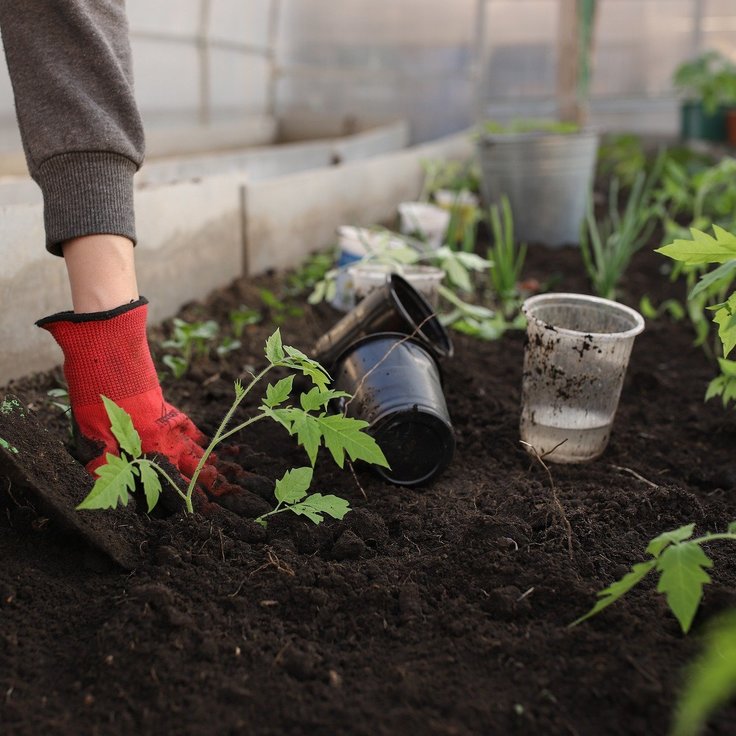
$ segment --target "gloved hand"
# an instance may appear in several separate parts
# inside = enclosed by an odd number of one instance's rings
[[[65,358],[64,369],[75,428],[77,454],[91,474],[104,463],[106,453],[119,454],[118,443],[110,431],[109,420],[100,396],[105,395],[129,414],[140,436],[143,453],[164,455],[188,482],[203,454],[206,438],[190,419],[164,399],[146,337],[147,300],[142,297],[136,301],[106,312],[86,313],[63,312],[39,320],[36,324],[50,332],[62,349]],[[237,495],[250,499],[249,485],[261,492],[270,481],[226,463],[226,469],[231,482],[218,471],[216,457],[211,455],[199,476],[199,484],[210,501],[228,497],[227,505],[238,510]]]

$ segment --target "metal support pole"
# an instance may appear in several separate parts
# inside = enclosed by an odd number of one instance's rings
[[[487,13],[487,5],[490,0],[476,0],[475,31],[472,73],[474,92],[474,108],[473,113],[474,123],[479,124],[486,116],[485,101],[486,73],[489,57],[486,33]]]
[[[196,42],[199,58],[199,123],[205,127],[211,123],[211,97],[210,74],[210,48],[209,29],[211,13],[211,0],[200,0],[200,11]]]

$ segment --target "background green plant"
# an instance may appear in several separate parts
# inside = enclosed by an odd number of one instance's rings
[[[596,295],[609,299],[615,299],[617,287],[626,271],[634,254],[639,251],[652,235],[658,222],[657,211],[653,195],[654,187],[660,175],[663,160],[660,156],[654,167],[647,173],[639,171],[629,192],[622,213],[619,200],[620,184],[618,178],[613,178],[608,196],[608,207],[605,215],[600,219],[595,216],[592,190],[588,198],[585,223],[581,229],[580,248],[584,266]]]
[[[673,77],[673,85],[685,98],[702,102],[705,112],[711,114],[715,112],[719,106],[726,106],[736,103],[736,66],[722,54],[715,50],[709,50],[698,56],[679,65],[675,70]]]
[[[720,395],[725,406],[736,397],[736,363],[727,359],[736,344],[736,291],[733,286],[736,275],[736,236],[714,224],[713,237],[695,228],[691,229],[692,239],[678,239],[656,250],[686,266],[706,266],[712,264],[720,264],[715,268],[702,274],[688,295],[688,304],[695,303],[699,308],[714,297],[719,297],[718,301],[706,307],[713,313],[713,322],[717,325],[721,351],[718,361],[721,374],[712,380],[706,391],[706,400]]]

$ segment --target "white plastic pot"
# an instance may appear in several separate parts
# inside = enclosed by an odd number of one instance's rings
[[[436,250],[442,246],[450,219],[450,212],[440,207],[423,202],[402,202],[398,207],[400,218],[400,229],[402,233],[415,236],[427,243],[430,249]]]
[[[390,266],[379,264],[358,264],[347,268],[348,278],[357,302],[362,299],[374,290],[384,285],[392,273],[397,271]],[[437,307],[439,299],[439,287],[445,275],[444,270],[430,266],[404,266],[399,273],[407,281],[420,293],[424,296],[433,307]]]

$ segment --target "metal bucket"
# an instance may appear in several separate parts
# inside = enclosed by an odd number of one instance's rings
[[[554,246],[579,243],[581,224],[585,216],[586,202],[592,185],[597,155],[599,135],[590,129],[574,133],[556,133],[540,132],[497,134],[482,134],[478,140],[478,153],[482,176],[481,185],[486,204],[496,204],[503,195],[507,196],[513,213],[515,237],[518,241],[531,244],[538,243]]]

